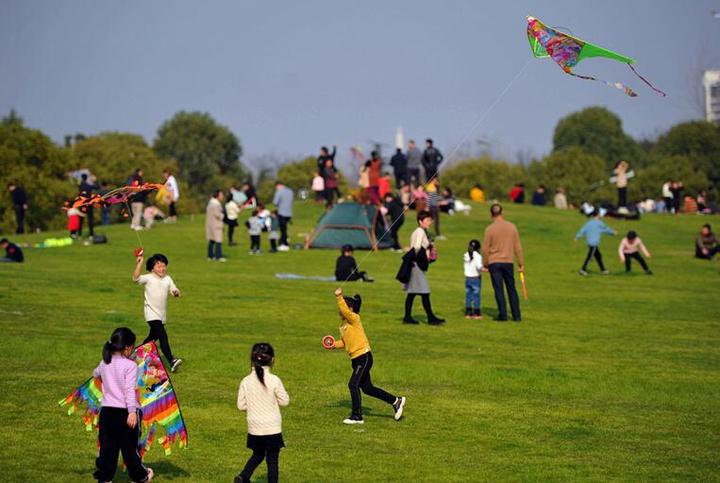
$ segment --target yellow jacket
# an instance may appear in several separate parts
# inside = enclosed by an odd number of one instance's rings
[[[355,313],[349,308],[342,295],[336,297],[337,304],[342,318],[342,324],[340,327],[340,339],[336,340],[334,349],[345,349],[351,359],[358,357],[370,351],[369,342],[367,338],[359,315]]]
[[[470,199],[475,202],[484,202],[486,201],[485,194],[483,190],[476,187],[473,187],[470,191]]]

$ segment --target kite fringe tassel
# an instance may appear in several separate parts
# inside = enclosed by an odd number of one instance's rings
[[[627,64],[629,68],[633,71],[634,74],[638,77],[646,84],[657,93],[664,97],[668,96],[665,92],[657,88],[645,78],[637,72],[637,71],[631,64]]]
[[[637,93],[631,88],[619,82],[610,82],[605,80],[590,76],[581,75],[570,71],[566,71],[568,74],[584,80],[590,80],[604,83],[608,86],[614,88],[624,91],[625,94],[631,97],[637,97]]]
[[[138,367],[138,397],[143,413],[141,422],[143,435],[139,443],[139,452],[142,459],[156,438],[159,428],[166,433],[157,438],[163,447],[166,455],[171,455],[171,445],[176,445],[181,448],[188,448],[188,434],[172,383],[153,342],[136,347],[134,356]],[[99,378],[91,378],[59,402],[59,406],[67,408],[68,416],[81,411],[81,417],[87,431],[97,430],[102,398],[102,384]]]

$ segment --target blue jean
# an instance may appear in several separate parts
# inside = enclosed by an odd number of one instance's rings
[[[468,308],[474,308],[480,311],[480,301],[481,277],[465,277],[466,298],[465,307]]]

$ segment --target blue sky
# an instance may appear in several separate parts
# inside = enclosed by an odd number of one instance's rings
[[[349,147],[372,139],[392,143],[395,128],[401,124],[407,136],[422,139],[431,135],[446,153],[464,138],[489,140],[496,154],[514,159],[519,151],[539,156],[551,149],[552,131],[558,119],[585,106],[603,105],[620,115],[628,132],[635,137],[653,137],[675,123],[703,116],[697,96],[703,68],[720,68],[720,20],[712,18],[711,10],[720,8],[720,0],[687,2],[641,0],[514,2],[321,1],[284,2],[216,1],[130,1],[124,2],[3,0],[0,21],[0,112],[15,108],[30,126],[41,129],[60,143],[65,134],[115,130],[139,133],[151,142],[159,125],[180,109],[205,111],[239,135],[247,157],[277,158],[314,153],[321,144],[338,144],[341,158],[349,159]],[[604,85],[568,77],[550,60],[532,60],[525,33],[525,16],[529,14],[597,44],[636,58],[639,71],[668,93],[668,99],[657,96],[621,64],[601,59],[585,60],[576,71],[626,83],[641,95],[633,100]],[[490,113],[486,110],[519,72],[519,76]],[[472,133],[471,129],[483,114],[488,114]]]

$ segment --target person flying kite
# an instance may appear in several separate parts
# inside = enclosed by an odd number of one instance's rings
[[[543,58],[550,57],[568,74],[582,79],[602,82],[609,86],[622,90],[630,97],[637,97],[635,91],[619,82],[610,82],[595,77],[576,74],[572,70],[578,63],[584,59],[592,57],[604,57],[624,63],[645,83],[660,95],[667,96],[664,92],[656,88],[638,73],[632,65],[636,63],[634,59],[595,45],[547,26],[535,17],[527,16],[527,34],[534,58]]]

